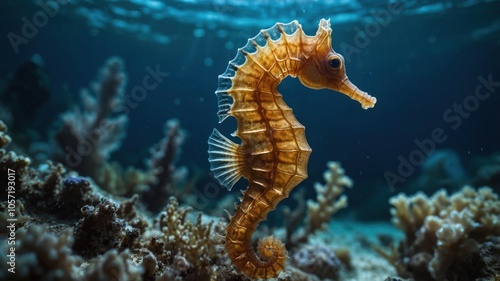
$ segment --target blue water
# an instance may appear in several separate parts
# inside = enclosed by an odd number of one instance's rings
[[[500,86],[494,83],[500,79],[500,1],[406,1],[402,2],[329,0],[317,1],[246,1],[240,0],[198,1],[194,0],[174,1],[62,1],[50,1],[46,9],[36,1],[1,1],[0,6],[0,27],[1,41],[0,79],[5,79],[21,64],[36,54],[43,60],[43,66],[50,80],[50,99],[39,110],[31,126],[47,139],[52,126],[71,103],[78,101],[79,90],[88,86],[106,59],[112,56],[123,57],[128,78],[127,93],[135,86],[141,84],[149,66],[169,73],[156,89],[148,93],[147,98],[130,111],[127,138],[111,158],[125,165],[143,166],[149,147],[163,136],[163,124],[170,118],[178,118],[188,135],[178,163],[203,172],[200,186],[211,181],[207,156],[207,139],[215,125],[227,134],[237,129],[233,119],[218,126],[216,96],[217,76],[223,73],[238,48],[262,29],[271,27],[277,21],[288,22],[297,18],[307,34],[314,35],[320,18],[330,18],[333,31],[332,46],[345,57],[348,76],[353,83],[379,100],[374,108],[365,111],[355,102],[343,95],[325,90],[318,91],[305,88],[297,79],[287,78],[279,88],[286,102],[293,108],[298,120],[305,125],[308,141],[313,150],[309,164],[309,178],[301,184],[310,190],[309,196],[313,196],[313,183],[321,180],[328,160],[340,161],[356,185],[348,193],[352,210],[368,205],[380,210],[381,215],[388,215],[386,196],[405,190],[405,184],[420,175],[421,164],[413,165],[415,171],[404,177],[405,182],[388,186],[386,172],[397,174],[402,158],[408,160],[413,151],[422,151],[426,160],[437,149],[451,149],[456,151],[468,174],[476,158],[499,152]],[[434,148],[425,151],[416,145],[434,137]],[[36,30],[23,35],[26,22],[37,23]],[[15,45],[9,38],[12,33],[25,38],[25,42]],[[475,96],[476,88],[482,84],[482,100]],[[495,81],[489,88],[483,85],[485,80]],[[27,103],[23,110],[32,110],[33,104]],[[246,185],[242,180],[235,189]]]

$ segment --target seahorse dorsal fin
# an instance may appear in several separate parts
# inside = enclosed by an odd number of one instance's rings
[[[244,158],[239,150],[239,146],[224,136],[216,129],[214,129],[208,140],[208,145],[209,161],[211,165],[211,170],[218,182],[229,190],[230,190],[237,181],[241,178],[244,167]]]

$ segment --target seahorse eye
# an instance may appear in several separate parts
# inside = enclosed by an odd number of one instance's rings
[[[329,64],[333,69],[337,69],[341,66],[341,62],[339,58],[332,58],[334,59],[330,59],[328,63],[329,63]]]

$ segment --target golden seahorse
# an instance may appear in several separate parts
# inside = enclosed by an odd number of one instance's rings
[[[258,224],[267,218],[267,214],[274,209],[281,200],[289,196],[290,191],[307,177],[307,166],[311,150],[305,137],[305,127],[298,122],[276,88],[286,76],[298,77],[302,84],[310,88],[319,89],[326,88],[340,92],[359,102],[364,109],[373,107],[376,102],[375,98],[360,90],[346,77],[344,58],[332,50],[330,20],[321,19],[316,36],[306,36],[297,20],[286,24],[277,23],[272,27],[261,32],[240,49],[223,74],[219,76],[219,84],[216,93],[219,104],[219,123],[231,115],[237,119],[238,129],[233,135],[241,138],[241,144],[236,144],[214,129],[209,139],[209,159],[215,178],[229,189],[242,177],[248,178],[249,184],[227,227],[226,246],[230,259],[237,268],[252,278],[275,278],[284,267],[287,259],[287,252],[282,241],[273,237],[266,237],[259,241],[256,254],[252,246],[251,238]]]

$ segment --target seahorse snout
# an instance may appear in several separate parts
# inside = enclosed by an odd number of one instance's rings
[[[352,99],[358,101],[361,105],[363,109],[373,108],[378,100],[376,98],[371,96],[367,93],[361,90],[356,86],[346,77],[341,83],[339,86],[337,86],[335,90],[348,96]]]

